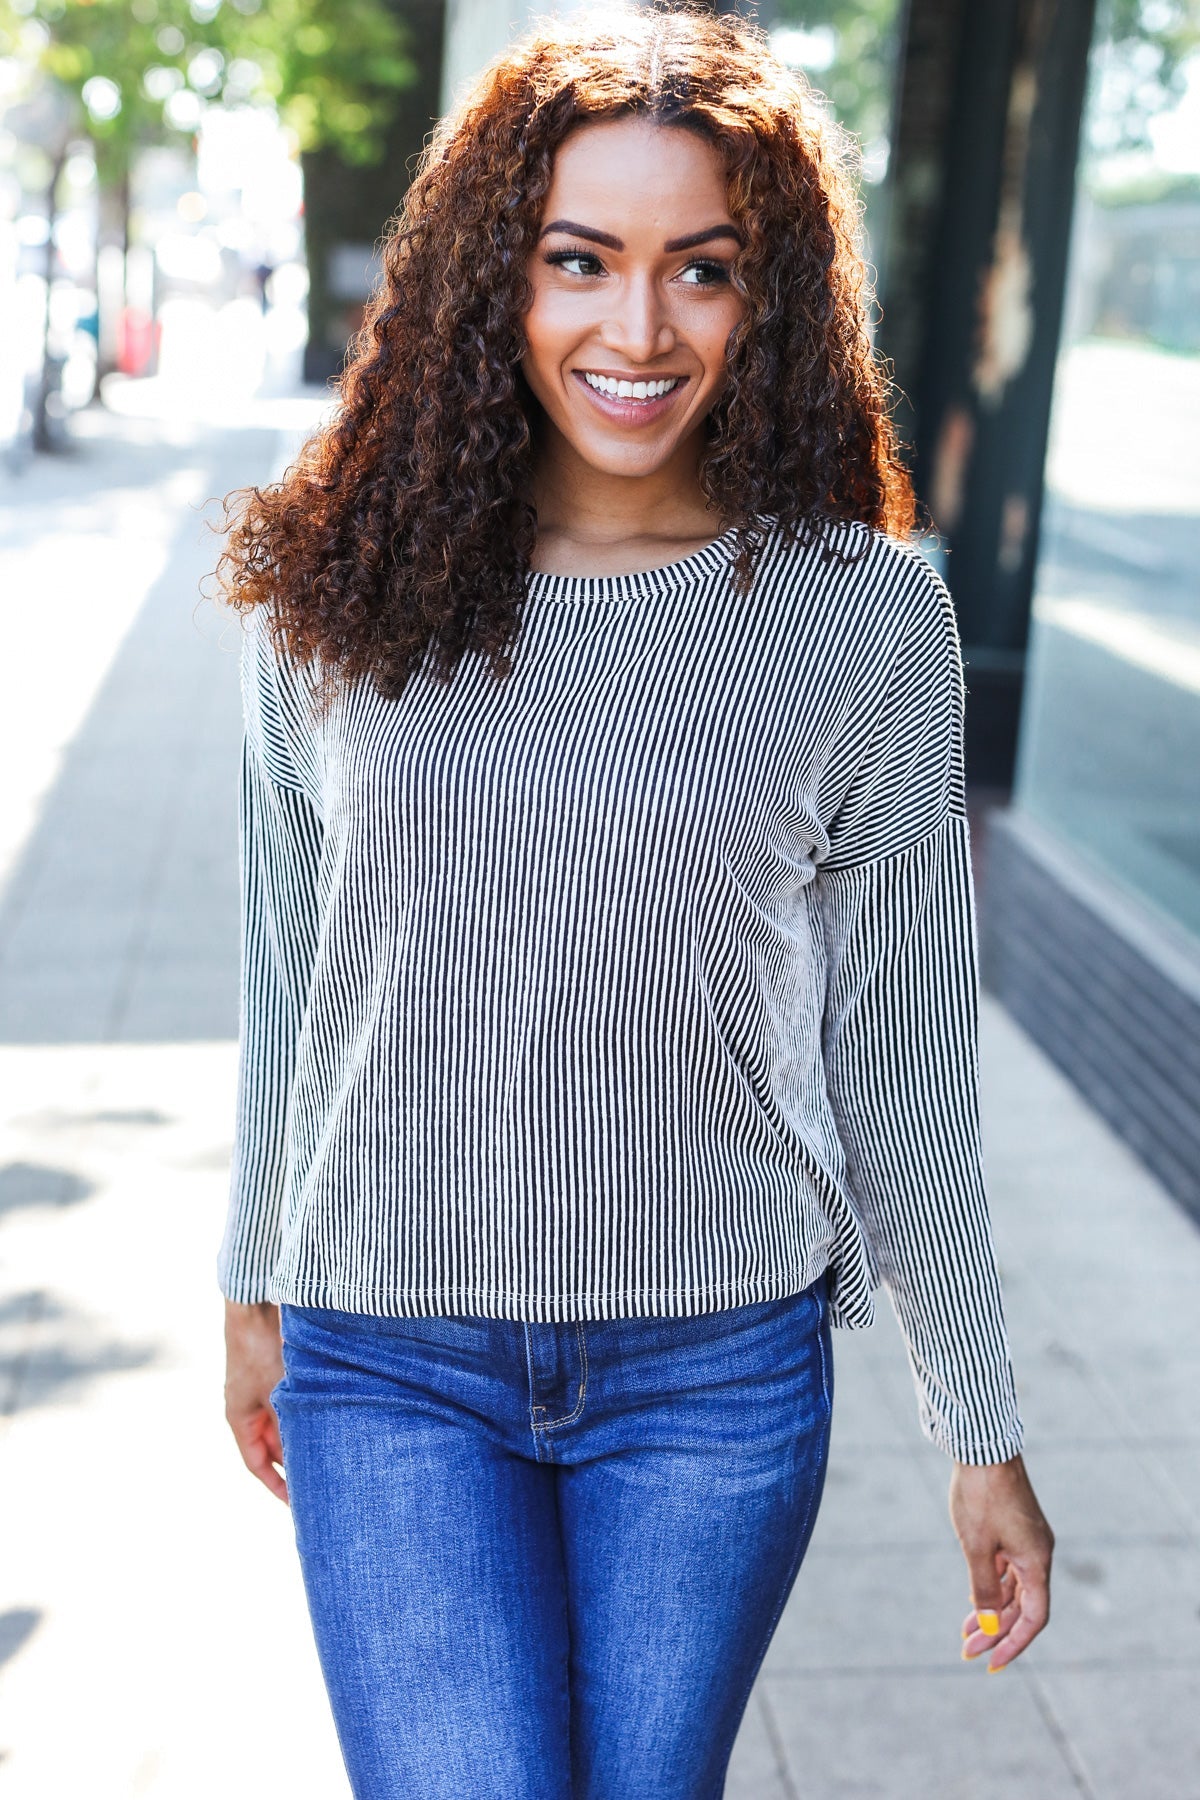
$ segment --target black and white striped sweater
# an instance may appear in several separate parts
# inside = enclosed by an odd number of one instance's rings
[[[446,687],[422,672],[394,702],[367,685],[344,686],[323,716],[310,705],[311,680],[275,655],[260,611],[250,615],[243,655],[243,1017],[232,1198],[219,1275],[227,1296],[399,1316],[454,1312],[545,1321],[700,1312],[794,1294],[831,1266],[834,1322],[866,1325],[882,1278],[909,1346],[926,1433],[963,1462],[1005,1460],[1022,1442],[980,1164],[975,925],[963,783],[961,655],[950,597],[919,552],[864,526],[839,526],[832,541],[855,561],[827,560],[772,533],[750,596],[737,597],[730,574],[731,534],[664,568],[613,577],[531,575],[512,674],[502,683],[469,658]]]

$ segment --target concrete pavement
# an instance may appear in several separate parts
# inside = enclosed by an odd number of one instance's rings
[[[238,731],[235,627],[197,594],[214,549],[197,508],[206,497],[265,476],[316,407],[312,397],[186,412],[149,388],[126,390],[121,416],[86,418],[74,457],[35,464],[0,490],[6,554],[0,595],[8,672],[0,731],[5,796],[0,827],[0,1786],[9,1800],[163,1800],[280,1790],[292,1800],[339,1800],[347,1792],[312,1651],[286,1511],[243,1474],[220,1414],[220,1304],[212,1271],[225,1200],[236,1033],[235,771]],[[1035,1484],[1058,1535],[1054,1625],[999,1681],[958,1660],[967,1578],[945,1514],[946,1462],[918,1436],[914,1398],[890,1314],[870,1334],[837,1335],[834,1458],[813,1545],[751,1701],[727,1789],[729,1800],[964,1800],[1008,1791],[1029,1800],[1200,1800],[1200,1234],[998,1008],[984,1001],[985,1146]]]

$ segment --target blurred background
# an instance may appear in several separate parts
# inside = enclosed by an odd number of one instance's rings
[[[531,14],[509,0],[0,0],[0,1660],[0,1790],[15,1800],[244,1794],[284,1784],[294,1800],[332,1800],[347,1793],[312,1652],[286,1513],[243,1474],[221,1416],[220,1304],[214,1268],[227,1180],[237,1022],[236,807],[238,626],[209,596],[222,494],[275,477],[321,417],[377,270],[377,244],[436,116]],[[1200,0],[779,0],[755,14],[858,140],[879,347],[896,369],[901,430],[959,616],[967,668],[968,770],[980,909],[985,1146],[1033,1475],[1060,1540],[1055,1628],[997,1685],[957,1661],[965,1579],[944,1512],[945,1462],[921,1440],[893,1320],[840,1340],[833,1464],[814,1544],[751,1701],[727,1791],[741,1800],[956,1800],[1008,1785],[1031,1800],[1200,1800],[1200,452]]]

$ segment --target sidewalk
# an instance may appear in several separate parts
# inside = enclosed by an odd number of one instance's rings
[[[345,1800],[347,1792],[312,1651],[286,1511],[243,1473],[221,1415],[221,1307],[213,1270],[225,1201],[236,1035],[235,771],[238,744],[237,629],[196,595],[215,550],[194,504],[268,474],[315,403],[277,400],[225,419],[88,418],[78,453],[0,484],[3,638],[10,661],[0,736],[5,798],[0,823],[0,1788],[8,1800],[195,1800],[283,1791],[292,1800]],[[1060,1800],[1200,1800],[1200,1234],[986,996],[983,1035],[986,1151],[1034,1480],[1058,1537],[1054,1626],[1000,1681],[958,1660],[967,1578],[944,1508],[948,1464],[919,1437],[913,1394],[889,1311],[870,1334],[838,1334],[834,1456],[814,1542],[750,1703],[727,1800]]]

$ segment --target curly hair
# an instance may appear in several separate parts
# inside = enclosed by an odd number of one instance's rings
[[[393,698],[424,659],[447,680],[467,652],[483,654],[499,677],[510,671],[538,527],[532,492],[536,404],[521,374],[528,273],[558,147],[577,126],[629,114],[699,132],[716,148],[726,175],[729,210],[744,238],[730,273],[746,307],[727,344],[728,383],[708,416],[699,478],[707,502],[734,536],[736,582],[746,589],[769,521],[803,544],[826,536],[830,522],[859,521],[901,537],[914,531],[916,505],[889,414],[890,379],[872,350],[853,142],[831,120],[806,80],[776,60],[763,33],[742,19],[654,5],[548,21],[497,58],[430,138],[404,202],[383,239],[381,279],[347,359],[336,414],[274,486],[244,490],[226,501],[229,538],[217,572],[232,606],[268,604],[277,648],[348,680],[368,677]]]

